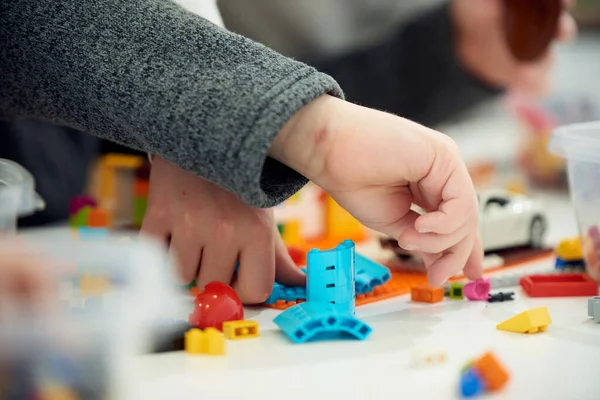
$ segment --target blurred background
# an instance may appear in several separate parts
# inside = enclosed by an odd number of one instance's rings
[[[233,0],[177,0],[182,6],[220,25],[258,41],[284,54],[306,62],[330,74],[339,81],[351,101],[392,112],[438,129],[454,138],[458,142],[471,169],[474,181],[478,187],[504,186],[516,191],[549,190],[567,193],[563,161],[547,153],[546,147],[550,133],[555,126],[567,123],[600,119],[600,0],[579,0],[572,13],[579,26],[579,37],[574,42],[557,46],[556,65],[551,75],[551,90],[541,98],[518,97],[501,92],[493,87],[469,82],[453,59],[451,48],[442,44],[452,30],[451,22],[441,14],[447,2],[440,0],[399,1],[379,0],[305,0],[301,1],[259,0],[244,2]],[[121,198],[117,194],[119,185],[132,185],[131,171],[143,164],[144,155],[66,128],[52,126],[36,121],[12,121],[0,124],[0,157],[17,161],[34,174],[40,193],[47,203],[46,211],[22,220],[20,226],[35,226],[66,221],[70,199],[84,192],[103,199],[103,206],[114,209],[117,203],[131,203],[132,192]],[[118,184],[110,171],[126,171]],[[133,159],[115,158],[113,154],[125,154]],[[428,67],[423,68],[423,60],[432,60]]]

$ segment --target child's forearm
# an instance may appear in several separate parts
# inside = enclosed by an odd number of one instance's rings
[[[35,117],[70,126],[162,157],[232,191],[253,206],[273,206],[305,184],[305,178],[266,155],[278,131],[304,105],[324,94],[343,95],[334,80],[301,63],[282,57],[269,49],[226,31],[166,0],[110,0],[46,2],[21,0],[4,2],[0,7],[0,57],[0,117]]]

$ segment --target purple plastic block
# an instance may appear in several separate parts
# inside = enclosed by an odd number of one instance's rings
[[[83,207],[89,206],[93,208],[97,206],[96,200],[89,196],[82,195],[74,197],[70,202],[69,205],[69,215],[72,216],[76,215]]]
[[[464,296],[470,300],[487,301],[489,293],[491,289],[491,284],[489,278],[485,278],[469,282],[464,286],[463,290]]]

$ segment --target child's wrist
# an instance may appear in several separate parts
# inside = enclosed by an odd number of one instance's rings
[[[329,95],[323,95],[299,110],[283,127],[278,133],[269,150],[268,155],[293,169],[309,179],[314,180],[324,173],[327,155],[333,143],[336,132],[335,123],[337,111],[344,101]]]

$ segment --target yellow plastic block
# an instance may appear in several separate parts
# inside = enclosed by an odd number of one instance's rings
[[[187,331],[184,336],[184,343],[185,351],[189,354],[201,354],[207,352],[205,347],[206,342],[204,338],[204,333],[201,329],[194,328]]]
[[[104,277],[100,276],[94,276],[85,274],[81,277],[80,282],[80,291],[83,296],[88,297],[99,296],[111,290],[111,286],[109,280]]]
[[[513,332],[522,333],[535,333],[547,330],[548,325],[552,323],[547,307],[540,307],[525,311],[497,325],[497,329]]]
[[[251,338],[259,337],[259,326],[257,322],[249,320],[239,320],[237,321],[228,321],[223,323],[223,333],[226,338],[232,340]]]
[[[215,328],[206,328],[204,332],[204,338],[206,354],[213,355],[225,355],[225,338],[221,332]]]
[[[581,239],[578,237],[574,237],[561,240],[555,251],[557,256],[566,261],[574,261],[583,259],[583,248]]]

